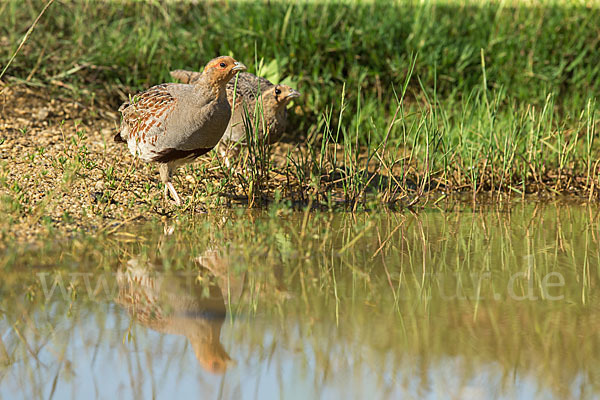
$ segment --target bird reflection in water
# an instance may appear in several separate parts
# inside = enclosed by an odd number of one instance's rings
[[[162,333],[181,335],[187,337],[199,362],[203,368],[213,373],[221,374],[225,372],[232,361],[220,342],[221,327],[225,319],[226,309],[222,291],[216,282],[220,281],[206,268],[186,272],[162,273],[160,266],[149,262],[143,262],[138,258],[133,258],[116,274],[119,291],[116,302],[126,309],[135,320],[145,326]]]

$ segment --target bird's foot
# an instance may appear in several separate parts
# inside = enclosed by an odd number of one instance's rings
[[[182,203],[181,202],[180,198],[177,193],[172,183],[171,182],[167,182],[166,185],[165,185],[174,201],[177,206],[181,206]],[[165,190],[165,194],[166,196],[166,192]]]
[[[178,206],[181,206],[181,201],[178,195],[171,182],[167,182],[166,184],[165,182],[164,190],[163,194],[164,194],[165,205],[171,203],[171,199],[169,197],[169,193],[173,199],[173,203]]]

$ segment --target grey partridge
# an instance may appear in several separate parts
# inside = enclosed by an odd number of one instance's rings
[[[214,148],[225,132],[231,117],[231,109],[225,89],[227,84],[237,72],[245,70],[245,66],[231,57],[223,56],[210,60],[202,71],[191,84],[181,84],[167,83],[154,86],[134,96],[118,109],[123,114],[119,133],[113,138],[118,142],[126,142],[132,155],[137,156],[143,161],[159,163],[160,177],[165,186],[164,194],[167,199],[167,189],[178,206],[182,203],[171,181],[171,175],[178,166],[190,162]]]

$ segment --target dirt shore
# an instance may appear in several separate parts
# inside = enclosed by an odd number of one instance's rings
[[[337,169],[332,173],[320,176],[316,182],[310,171],[317,164],[311,161],[299,166],[296,161],[310,158],[310,149],[297,143],[279,143],[271,147],[270,165],[267,176],[257,177],[257,169],[226,169],[221,157],[212,151],[194,163],[179,169],[174,179],[174,183],[184,202],[184,207],[176,207],[163,198],[156,165],[141,162],[130,155],[126,146],[112,141],[118,128],[120,116],[114,107],[82,103],[44,88],[34,88],[23,85],[9,86],[0,84],[0,211],[3,215],[0,224],[0,244],[14,240],[27,241],[55,232],[68,233],[76,231],[97,232],[101,230],[112,230],[129,221],[192,215],[214,209],[221,210],[236,204],[247,206],[263,205],[277,198],[296,204],[331,207],[332,201],[347,208],[347,194],[351,171]],[[412,180],[395,176],[398,165],[390,167],[385,176],[382,167],[360,161],[368,167],[368,173],[361,178],[366,184],[365,189],[351,188],[363,198],[367,192],[377,204],[394,204],[407,205],[436,203],[436,199],[461,190],[461,186],[451,189],[432,176],[430,185],[418,187]],[[529,193],[534,193],[537,199],[550,197],[534,189],[543,187],[534,182]],[[418,166],[414,166],[412,174],[418,176]],[[496,201],[505,197],[493,194]],[[290,153],[297,159],[290,162]],[[404,156],[399,153],[395,158],[400,159]],[[577,201],[587,201],[584,196]],[[360,154],[359,159],[367,157]]]

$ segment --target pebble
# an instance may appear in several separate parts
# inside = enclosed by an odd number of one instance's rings
[[[42,121],[46,119],[50,113],[50,110],[47,108],[41,108],[37,110],[37,112],[32,116],[36,119]]]

